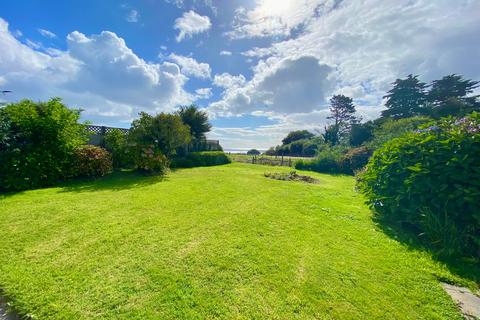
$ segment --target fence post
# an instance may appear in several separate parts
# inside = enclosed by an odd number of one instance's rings
[[[291,158],[289,158],[289,167],[293,166],[291,164]]]

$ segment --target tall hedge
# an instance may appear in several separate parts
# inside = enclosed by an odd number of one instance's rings
[[[0,108],[0,191],[6,191],[21,190],[49,185],[57,181],[65,179],[69,176],[75,148],[86,142],[87,136],[84,126],[79,123],[80,111],[67,108],[58,97],[45,102],[36,102],[25,100]]]
[[[367,197],[369,204],[378,214],[408,226],[417,231],[420,240],[431,248],[448,255],[459,254],[480,257],[480,114],[474,113],[470,116],[457,120],[451,118],[442,120],[435,125],[410,133],[386,143],[374,153],[367,166],[365,171],[359,178],[359,187]]]

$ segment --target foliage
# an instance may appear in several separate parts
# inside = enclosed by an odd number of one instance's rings
[[[81,111],[68,109],[58,97],[45,102],[35,102],[28,100],[23,100],[17,103],[7,105],[0,110],[0,190],[21,190],[49,185],[67,178],[72,164],[74,151],[78,146],[86,142],[87,136],[84,126],[78,123]]]
[[[106,150],[100,147],[91,145],[83,145],[78,147],[75,151],[75,159],[73,164],[72,175],[76,177],[94,177],[92,178],[100,177],[112,172],[113,168],[112,155]]]
[[[435,125],[406,134],[399,138],[390,141],[374,153],[359,181],[359,186],[368,198],[368,202],[379,214],[413,226],[420,231],[419,237],[429,246],[445,254],[459,253],[480,257],[480,251],[480,178],[480,115],[475,113],[468,117],[457,120],[450,118],[441,121]]]
[[[382,146],[386,142],[403,135],[408,132],[412,132],[417,129],[421,126],[432,121],[433,120],[427,117],[419,116],[417,117],[406,118],[400,119],[381,119],[380,121],[376,121],[376,125],[373,130],[373,139],[365,144],[369,147],[374,150]]]
[[[365,167],[368,161],[372,154],[372,152],[369,148],[365,146],[354,148],[349,149],[343,156],[341,160],[341,167],[343,172],[349,173],[353,173],[358,171]]]
[[[129,144],[138,147],[136,151],[141,150],[146,147],[151,147],[155,149],[154,153],[157,157],[161,154],[169,158],[175,155],[177,148],[178,148],[189,143],[191,139],[190,134],[190,128],[182,122],[180,116],[176,115],[163,113],[153,116],[143,112],[140,114],[140,118],[133,121],[128,137]],[[144,153],[141,151],[137,153],[137,161],[138,159],[138,155]]]
[[[251,150],[247,151],[247,155],[259,155],[262,153],[256,149],[249,149]]]
[[[204,111],[200,111],[197,106],[193,105],[188,106],[184,106],[180,107],[180,109],[177,113],[180,117],[184,124],[189,126],[192,139],[200,140],[205,138],[205,134],[211,130],[211,126],[208,120],[208,114]]]
[[[127,135],[121,131],[117,129],[113,129],[105,135],[104,139],[106,148],[112,155],[114,168],[128,168],[132,166],[132,158],[128,148],[127,139]]]
[[[340,128],[338,125],[332,124],[333,125],[326,126],[324,127],[324,131],[322,134],[322,136],[325,142],[332,146],[338,145],[340,142],[341,135],[340,134]]]
[[[298,140],[302,140],[309,139],[314,137],[314,134],[310,132],[307,130],[300,130],[296,131],[293,131],[287,134],[287,135],[282,141],[283,145],[286,145]]]
[[[384,98],[387,99],[385,105],[387,109],[381,112],[383,117],[390,117],[395,119],[411,117],[423,114],[424,112],[424,107],[427,100],[427,96],[426,91],[427,85],[419,80],[417,75],[410,74],[406,79],[398,79],[393,83],[393,87]]]
[[[343,157],[344,149],[340,147],[332,147],[328,148],[325,148],[319,152],[316,158],[312,160],[300,160],[295,163],[295,168],[301,170],[306,170],[324,173],[349,173],[349,171],[342,167],[342,161]]]
[[[355,109],[352,98],[342,95],[334,95],[330,100],[330,111],[331,115],[326,118],[335,120],[333,124],[330,128],[331,132],[329,133],[337,136],[330,139],[324,139],[329,142],[333,145],[337,144],[345,133],[349,131],[352,125],[359,122],[359,119],[355,115],[356,110]]]
[[[265,177],[270,178],[275,180],[288,181],[299,181],[308,183],[312,183],[314,184],[319,183],[319,180],[310,176],[303,175],[299,175],[295,170],[293,170],[289,172],[265,172],[264,175]]]
[[[349,139],[349,144],[354,147],[357,147],[370,140],[373,138],[374,123],[371,121],[364,123],[359,123],[352,125],[350,132]]]
[[[462,320],[457,308],[439,284],[438,277],[459,284],[475,285],[465,275],[434,261],[431,255],[419,250],[411,250],[381,232],[371,218],[371,212],[363,203],[363,196],[355,192],[353,177],[308,174],[321,181],[317,184],[283,182],[264,178],[265,167],[245,164],[231,164],[226,166],[177,170],[164,180],[154,177],[143,177],[130,172],[119,172],[94,181],[74,181],[61,188],[33,191],[7,196],[0,200],[0,253],[2,294],[22,316],[30,312],[35,319],[250,319],[436,319]],[[479,276],[478,264],[469,266],[472,274]],[[290,172],[290,168],[277,167],[276,172]]]
[[[442,79],[433,81],[428,95],[428,99],[431,104],[431,115],[437,117],[443,117],[451,115],[456,116],[461,116],[476,110],[480,110],[480,104],[477,100],[478,96],[470,96],[479,85],[479,82],[465,79],[460,75],[453,74],[443,77]]]
[[[217,151],[211,151],[209,152],[194,152],[182,157],[175,158],[172,162],[171,166],[174,168],[187,168],[209,166],[213,166],[227,164],[231,162],[227,155],[223,152]]]
[[[129,144],[129,148],[133,158],[134,168],[147,175],[163,175],[167,173],[169,166],[169,161],[167,157],[154,145]]]

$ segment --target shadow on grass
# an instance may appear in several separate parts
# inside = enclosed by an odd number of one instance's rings
[[[405,245],[411,250],[426,251],[431,255],[433,259],[445,265],[450,272],[455,275],[474,282],[480,287],[480,261],[478,258],[457,256],[448,256],[437,253],[428,248],[424,242],[419,238],[420,230],[410,227],[380,216],[374,215],[373,221],[388,236]],[[450,282],[448,279],[438,278],[444,282]]]
[[[166,176],[146,176],[134,171],[118,171],[99,179],[80,179],[69,181],[58,186],[63,189],[58,192],[92,192],[104,190],[112,190],[116,191],[152,185],[168,179]]]

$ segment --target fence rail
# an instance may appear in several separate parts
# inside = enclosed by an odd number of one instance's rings
[[[275,166],[283,166],[294,167],[296,160],[306,159],[310,159],[312,158],[298,157],[276,156],[267,156],[263,155],[259,156],[253,156],[234,154],[229,154],[230,158],[235,162],[249,163],[254,164],[266,165]]]

